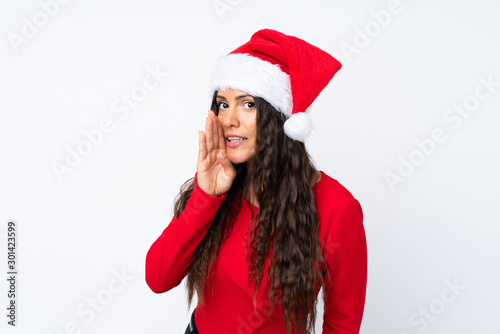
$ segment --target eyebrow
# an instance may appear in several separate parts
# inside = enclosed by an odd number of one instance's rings
[[[253,99],[253,96],[247,94],[245,95],[241,95],[234,98],[237,100],[239,100],[245,97],[252,97]],[[224,96],[217,95],[216,99],[217,98],[218,99],[222,99],[227,100]]]

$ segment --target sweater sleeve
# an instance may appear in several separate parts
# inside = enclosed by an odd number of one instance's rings
[[[323,334],[329,334],[337,333],[348,334],[359,333],[364,309],[367,279],[367,252],[366,237],[363,222],[363,214],[359,201],[355,200],[348,204],[340,214],[333,221],[325,243],[324,256],[331,278],[331,285],[329,284],[327,276],[325,276],[326,286],[325,291],[327,291],[324,311]]]
[[[165,228],[163,232],[151,246],[146,255],[145,276],[146,282],[153,292],[158,293],[163,293],[179,285],[187,273],[188,267],[194,258],[194,254],[197,247],[203,239],[212,223],[220,206],[226,197],[227,193],[217,197],[204,192],[196,183],[192,193],[186,204],[185,208],[177,219],[173,218],[169,225]]]

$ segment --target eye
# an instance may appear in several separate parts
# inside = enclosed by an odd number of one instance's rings
[[[228,104],[227,106],[227,103],[223,102],[218,102],[217,107],[218,105],[219,110],[227,108]],[[226,105],[223,107],[221,107],[221,104]]]
[[[243,103],[246,104],[249,109],[251,109],[255,107],[255,103],[250,101],[247,101]]]

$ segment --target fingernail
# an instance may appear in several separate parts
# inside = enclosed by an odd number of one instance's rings
[[[222,154],[221,152],[220,155],[221,159],[225,159],[223,155]]]

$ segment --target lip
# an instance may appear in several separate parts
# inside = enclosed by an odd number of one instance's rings
[[[236,137],[245,138],[247,137],[243,137],[236,134],[227,134],[226,133],[225,138],[227,141],[228,137]]]
[[[245,140],[236,142],[229,142],[228,137],[237,137],[246,138],[244,137],[233,134],[229,134],[225,136],[226,143],[227,147],[231,148],[235,148],[239,146],[245,142]],[[247,138],[246,140],[248,140]]]

